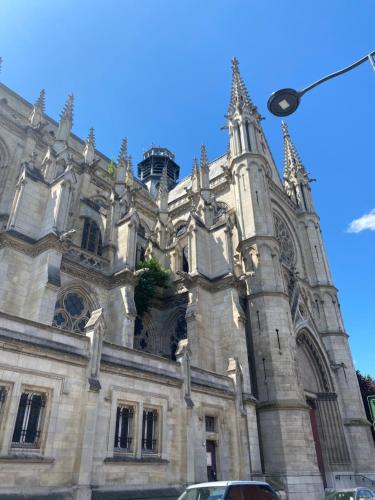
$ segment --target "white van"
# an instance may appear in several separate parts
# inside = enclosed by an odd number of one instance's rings
[[[277,494],[268,483],[257,481],[218,481],[216,482],[210,482],[193,485],[188,487],[178,500],[280,500]]]

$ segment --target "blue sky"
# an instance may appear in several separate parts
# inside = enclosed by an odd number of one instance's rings
[[[116,158],[122,136],[128,136],[130,152],[137,163],[143,151],[152,143],[169,147],[175,154],[184,176],[188,174],[202,142],[206,142],[210,160],[225,152],[228,132],[219,130],[224,124],[230,89],[230,59],[235,54],[240,61],[240,68],[252,98],[265,118],[263,125],[279,169],[283,160],[280,120],[267,112],[266,103],[271,91],[284,87],[301,88],[321,77],[352,62],[375,49],[374,27],[375,4],[374,0],[317,0],[313,2],[293,0],[105,0],[33,0],[0,0],[0,54],[4,60],[0,80],[30,101],[34,101],[42,87],[47,91],[47,113],[57,119],[69,92],[74,91],[76,99],[74,133],[85,137],[90,126],[95,126],[97,147],[109,156]],[[305,96],[298,112],[287,120],[290,132],[305,165],[317,182],[313,184],[315,206],[321,218],[323,233],[335,283],[339,289],[341,305],[357,368],[375,377],[375,231],[374,169],[375,73],[367,62],[357,69],[314,90]],[[347,232],[350,222],[367,214],[368,218],[352,226],[360,232]]]

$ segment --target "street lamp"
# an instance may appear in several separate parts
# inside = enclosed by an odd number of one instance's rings
[[[307,92],[313,88],[328,80],[351,70],[366,61],[369,60],[375,71],[375,59],[374,61],[375,50],[369,54],[363,57],[351,65],[324,77],[305,88],[300,91],[289,88],[281,89],[273,93],[268,100],[267,106],[269,111],[274,115],[282,117],[292,114],[298,107],[302,96]]]

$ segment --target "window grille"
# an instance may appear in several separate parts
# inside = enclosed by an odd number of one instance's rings
[[[100,230],[96,222],[89,218],[85,218],[82,236],[81,248],[87,250],[96,254],[100,256],[102,255],[102,238]]]
[[[205,422],[206,432],[215,432],[215,417],[211,416],[205,416]]]
[[[124,406],[118,406],[117,408],[115,433],[114,444],[115,451],[129,452],[132,448],[133,436],[132,438],[133,430],[133,422],[134,410],[132,407]]]
[[[25,392],[21,395],[12,441],[12,447],[33,448],[40,448],[41,427],[43,414],[46,402],[46,395],[32,392]]]
[[[144,409],[143,413],[142,432],[142,451],[146,453],[157,453],[158,449],[157,434],[157,426],[158,414],[157,410],[151,409]]]

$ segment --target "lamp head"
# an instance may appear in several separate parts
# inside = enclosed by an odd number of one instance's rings
[[[267,105],[269,111],[274,115],[282,117],[287,116],[295,112],[299,105],[302,94],[294,89],[287,88],[276,91],[272,94],[269,99]]]

